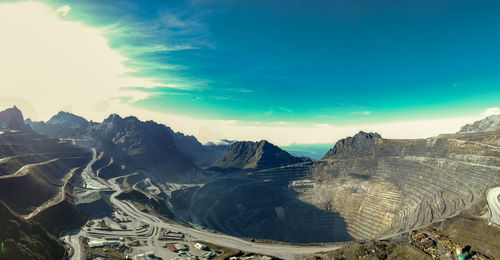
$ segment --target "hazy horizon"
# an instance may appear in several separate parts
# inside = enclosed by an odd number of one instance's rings
[[[46,120],[61,110],[74,113],[95,121],[101,121],[111,113],[136,116],[142,120],[154,120],[169,126],[176,131],[196,136],[202,143],[221,139],[250,140],[266,139],[279,145],[331,143],[362,130],[377,132],[388,138],[419,138],[454,132],[464,125],[492,114],[500,113],[497,75],[500,38],[490,33],[500,21],[494,11],[498,4],[479,5],[444,1],[413,4],[390,1],[374,5],[368,2],[347,5],[339,1],[319,1],[309,5],[301,2],[188,1],[157,2],[125,1],[119,5],[97,1],[76,2],[49,0],[45,1],[7,1],[0,3],[0,25],[4,35],[0,52],[3,92],[0,98],[0,109],[16,105],[32,120]]]

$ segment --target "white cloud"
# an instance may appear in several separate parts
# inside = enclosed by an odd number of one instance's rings
[[[221,139],[258,141],[264,139],[268,140],[278,145],[322,143],[333,143],[342,138],[353,135],[361,130],[369,132],[378,132],[385,138],[409,139],[430,137],[445,133],[455,133],[464,125],[475,121],[481,118],[480,116],[426,120],[421,120],[373,124],[355,124],[347,126],[337,126],[330,124],[321,124],[301,126],[294,122],[278,122],[274,123],[258,122],[245,122],[233,120],[213,120],[195,119],[184,116],[167,114],[157,112],[140,110],[128,106],[124,106],[112,111],[123,116],[132,115],[136,115],[142,120],[153,120],[171,126],[174,130],[195,136],[202,142],[214,141],[215,142]]]
[[[59,7],[56,11],[56,13],[62,16],[67,16],[68,14],[71,9],[71,7],[67,5]]]
[[[2,37],[0,44],[0,70],[2,74],[0,78],[1,94],[4,98],[2,103],[7,105],[6,97],[21,98],[32,107],[36,108],[36,113],[26,115],[35,119],[46,119],[63,108],[87,116],[92,119],[100,118],[109,112],[102,108],[113,107],[113,98],[124,96],[129,96],[136,100],[147,97],[147,93],[135,91],[121,91],[120,87],[145,87],[162,86],[153,80],[123,76],[131,70],[122,64],[128,59],[110,48],[107,40],[99,30],[87,27],[78,22],[63,20],[58,13],[64,14],[69,8],[52,9],[48,5],[37,2],[0,3],[0,30]],[[104,102],[110,103],[103,107]]]
[[[161,44],[154,44],[156,45],[136,46],[125,46],[121,48],[120,47],[120,52],[125,53],[131,55],[143,54],[147,53],[166,52],[189,50],[197,49],[199,48],[191,45],[175,45],[169,46]]]
[[[0,87],[1,85],[0,110],[16,104],[27,116],[35,120],[46,120],[61,110],[69,111],[95,121],[100,121],[113,112],[123,116],[134,115],[143,120],[154,120],[171,126],[174,130],[197,136],[202,142],[213,141],[223,138],[233,140],[257,140],[266,139],[279,145],[314,143],[331,143],[341,138],[354,134],[360,130],[378,132],[387,138],[419,138],[458,131],[461,126],[479,119],[479,117],[471,117],[364,125],[338,126],[327,124],[301,126],[294,122],[262,123],[251,122],[247,123],[233,120],[216,120],[194,119],[189,117],[142,110],[121,102],[119,97],[132,97],[132,101],[146,98],[148,93],[121,89],[123,87],[147,87],[162,86],[153,79],[148,79],[125,76],[131,70],[124,66],[128,59],[110,48],[107,40],[99,30],[87,27],[78,22],[66,21],[59,16],[67,13],[53,10],[47,5],[36,2],[12,3],[0,4],[0,30],[2,37],[0,44]],[[499,112],[499,108],[488,108],[483,115]],[[360,115],[370,115],[371,111],[361,111]],[[184,26],[174,20],[170,19],[173,25]],[[162,87],[179,87],[174,84]]]
[[[487,108],[482,115],[482,117],[485,117],[493,115],[500,115],[500,108],[498,107],[490,107],[492,108]]]

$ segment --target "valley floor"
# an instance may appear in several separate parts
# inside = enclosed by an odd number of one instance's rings
[[[115,209],[113,213],[114,218],[94,219],[81,229],[73,232],[69,232],[63,235],[62,239],[74,248],[71,260],[81,260],[86,255],[82,251],[81,238],[84,237],[96,242],[107,241],[103,238],[121,238],[129,244],[137,244],[127,253],[132,256],[143,253],[152,251],[155,255],[164,257],[164,259],[168,259],[178,256],[164,248],[165,242],[160,240],[163,231],[182,232],[186,237],[183,244],[189,244],[191,249],[196,241],[204,241],[224,247],[231,248],[262,255],[267,255],[285,259],[299,259],[306,255],[322,251],[328,251],[335,250],[343,246],[340,244],[333,244],[321,246],[299,246],[283,244],[267,244],[254,242],[244,239],[210,231],[200,228],[194,228],[172,222],[167,223],[160,218],[148,212],[139,209],[133,204],[127,201],[123,201],[115,198],[122,193],[122,189],[118,181],[126,177],[134,174],[114,178],[106,181],[94,175],[90,172],[86,171],[87,174],[100,183],[109,186],[105,189],[115,191],[109,198]],[[202,254],[193,249],[198,255]]]

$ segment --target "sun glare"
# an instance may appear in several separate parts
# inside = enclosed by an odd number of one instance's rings
[[[86,26],[80,22],[69,21],[62,17],[68,14],[70,7],[53,9],[47,5],[36,2],[12,3],[0,4],[0,30],[2,37],[0,44],[0,70],[2,74],[0,81],[3,97],[22,97],[30,104],[36,108],[36,114],[43,119],[62,109],[68,110],[78,113],[86,112],[91,118],[99,117],[110,111],[103,111],[111,105],[103,106],[103,102],[113,102],[112,98],[124,95],[119,89],[128,86],[141,86],[146,87],[155,85],[151,81],[128,77],[124,75],[128,70],[123,64],[127,59],[109,47],[107,39],[102,35],[101,31]],[[9,103],[5,98],[2,103]],[[27,115],[33,117],[37,115]]]

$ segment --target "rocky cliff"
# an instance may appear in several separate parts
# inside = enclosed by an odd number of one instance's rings
[[[324,157],[324,159],[329,159],[350,157],[359,156],[374,156],[374,149],[375,145],[379,144],[384,141],[381,136],[377,133],[368,133],[361,131],[352,137],[348,137],[344,139],[339,140],[332,149],[329,150]]]
[[[21,111],[15,106],[13,107],[5,110],[1,112],[0,113],[0,129],[19,130],[27,129],[28,128],[24,123],[23,115]]]
[[[164,141],[165,149],[172,149],[172,140],[177,150],[173,153],[170,151],[166,151],[167,153],[176,154],[180,151],[185,159],[198,166],[208,166],[224,155],[229,146],[227,145],[203,145],[193,136],[185,135],[179,132],[175,132],[170,128],[164,125],[155,123],[151,121],[147,122],[141,122],[137,118],[133,117],[122,118],[117,115],[111,115],[101,123],[89,121],[82,117],[66,112],[61,111],[46,122],[36,122],[26,118],[25,122],[34,130],[39,133],[58,138],[97,138],[101,148],[108,149],[106,155],[107,162],[102,162],[103,166],[107,164],[111,158],[116,159],[122,157],[135,148],[130,147],[126,149],[125,145],[139,145],[133,141],[128,142],[135,138],[131,136],[125,137],[124,132],[129,131],[133,131],[141,136],[142,142],[147,139]],[[119,148],[115,147],[116,143],[112,139],[119,135],[123,135],[121,141],[129,140],[121,144]],[[160,131],[150,131],[153,125]],[[150,142],[147,144],[143,142],[143,145],[150,145],[157,142]],[[120,157],[120,151],[125,151]],[[148,133],[152,136],[147,137]],[[132,162],[135,159],[130,158]]]
[[[181,191],[188,199],[174,199],[173,206],[181,211],[187,206],[192,209],[187,218],[191,221],[199,221],[204,226],[234,235],[302,243],[313,242],[328,242],[376,239],[427,226],[460,213],[467,209],[481,198],[487,188],[500,182],[500,128],[494,131],[471,133],[450,134],[424,139],[386,139],[376,133],[362,132],[338,141],[322,160],[279,167],[275,164],[276,168],[258,169],[259,165],[272,166],[259,160],[266,155],[265,143],[240,142],[233,145],[225,156],[214,165],[233,168],[234,174],[205,184],[199,189],[188,189]],[[282,156],[269,156],[279,162]],[[237,172],[246,167],[248,172]]]
[[[434,138],[405,140],[385,139],[376,134],[359,133],[353,137],[340,140],[324,159],[315,163],[311,170],[311,176],[315,183],[314,189],[301,189],[299,197],[303,200],[334,212],[338,212],[345,220],[349,234],[356,239],[369,239],[421,227],[454,215],[466,209],[482,196],[488,186],[500,182],[500,128],[494,131],[443,135]]]
[[[237,142],[232,144],[226,154],[220,159],[215,162],[211,167],[218,168],[251,169],[258,169],[271,168],[294,164],[309,161],[309,158],[303,158],[295,157],[284,151],[278,147],[264,140],[257,142]]]
[[[471,124],[468,124],[464,126],[460,129],[459,133],[469,133],[480,132],[493,131],[499,128],[500,128],[500,115],[492,115],[480,120],[479,120]]]
[[[156,123],[152,121],[143,122],[134,117],[129,117],[123,118],[115,114],[110,116],[101,123],[90,128],[88,135],[98,146],[99,150],[103,152],[105,157],[102,163],[108,165],[108,161],[121,168],[130,168],[129,170],[148,170],[155,173],[158,177],[167,176],[170,174],[176,175],[185,173],[193,169],[194,164],[176,145],[173,136],[172,130],[164,125]],[[111,169],[107,175],[105,170],[103,177],[109,177],[120,173]]]

